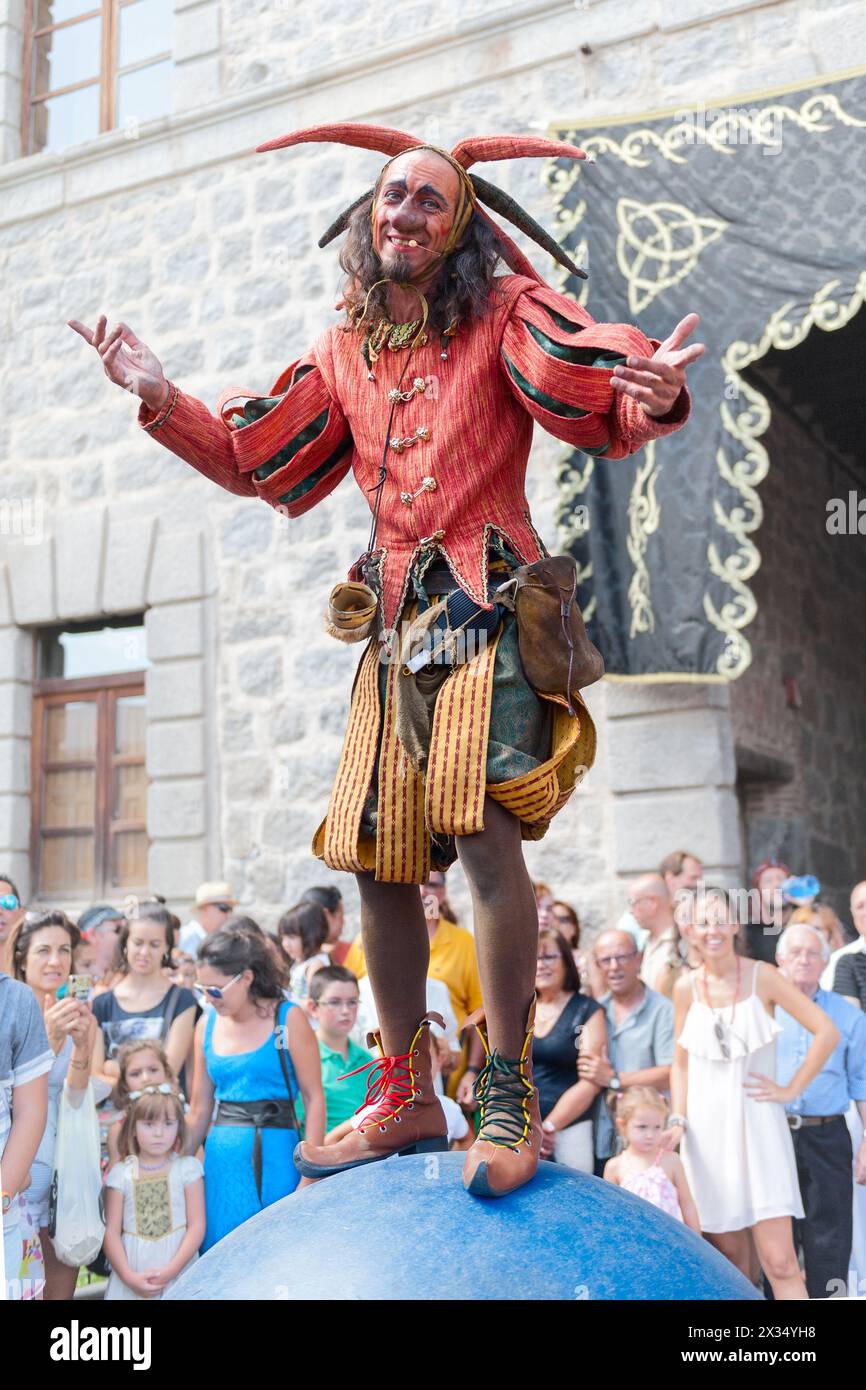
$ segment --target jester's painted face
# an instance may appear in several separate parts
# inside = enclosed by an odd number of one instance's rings
[[[459,176],[453,167],[433,151],[417,150],[399,156],[386,165],[373,209],[373,245],[382,265],[384,274],[396,281],[418,280],[435,274],[441,263],[441,256],[453,224],[460,189]]]

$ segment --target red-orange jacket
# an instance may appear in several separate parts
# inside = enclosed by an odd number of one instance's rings
[[[664,419],[650,417],[634,399],[611,388],[612,368],[631,354],[651,356],[659,344],[632,325],[598,324],[574,301],[524,276],[503,276],[488,314],[460,326],[442,361],[442,341],[434,335],[412,353],[400,387],[410,389],[415,378],[424,379],[426,388],[395,407],[376,539],[381,563],[384,626],[393,627],[402,606],[411,566],[425,544],[443,554],[459,584],[478,602],[485,605],[489,532],[499,532],[514,553],[528,563],[542,554],[525,495],[525,476],[534,420],[556,437],[590,454],[616,460],[679,428],[689,416],[690,398],[685,388]],[[249,397],[241,415],[236,404],[213,416],[202,403],[179,391],[157,417],[141,406],[140,423],[163,445],[232,493],[260,497],[292,517],[302,515],[336,487],[350,469],[372,506],[391,408],[388,396],[406,366],[407,350],[383,351],[370,382],[359,335],[335,325],[322,334],[309,353],[286,369],[268,397]]]

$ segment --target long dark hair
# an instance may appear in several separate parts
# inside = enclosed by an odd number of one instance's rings
[[[307,889],[299,901],[316,903],[327,911],[333,913],[337,911],[342,901],[342,895],[339,889],[331,885],[317,885]]]
[[[25,978],[26,962],[33,936],[44,928],[57,927],[67,931],[73,952],[80,943],[81,935],[77,926],[60,910],[48,910],[26,915],[15,929],[10,938],[10,959],[14,978],[23,982]]]
[[[230,916],[224,924],[223,929],[229,928],[255,935],[259,939],[263,941],[275,965],[279,980],[280,990],[285,989],[289,984],[291,962],[287,960],[286,956],[278,940],[267,932],[250,916],[240,913],[235,913]]]
[[[460,245],[444,262],[439,276],[426,296],[429,306],[429,324],[433,331],[443,332],[453,321],[481,317],[490,309],[490,292],[496,288],[496,268],[500,258],[499,243],[494,233],[478,215],[474,213]],[[344,293],[349,328],[354,325],[356,316],[362,311],[367,292],[383,275],[382,265],[374,249],[371,216],[372,198],[364,201],[353,213],[339,260],[347,278]],[[370,296],[366,320],[374,322],[387,315],[387,285],[380,285]]]
[[[164,927],[166,947],[162,962],[164,968],[171,965],[171,955],[174,948],[177,917],[166,908],[154,902],[147,902],[139,905],[134,916],[125,920],[118,935],[117,949],[120,957],[120,968],[125,975],[129,971],[128,954],[128,941],[131,930],[138,922],[150,922]]]
[[[243,925],[224,926],[205,940],[199,948],[198,965],[208,965],[229,979],[249,969],[253,977],[249,987],[249,996],[257,1004],[271,1004],[283,998],[282,974],[265,934]]]
[[[328,937],[328,925],[323,906],[315,902],[303,901],[285,912],[278,922],[278,933],[282,945],[282,937],[289,935],[299,936],[302,942],[303,960],[309,960],[318,953]]]

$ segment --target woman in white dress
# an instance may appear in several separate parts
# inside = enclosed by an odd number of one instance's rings
[[[791,1218],[803,1216],[794,1155],[783,1104],[795,1099],[816,1076],[833,1051],[840,1035],[827,1016],[772,966],[740,956],[734,947],[739,928],[733,899],[722,889],[704,889],[697,897],[691,935],[700,952],[703,964],[679,979],[674,989],[676,1049],[671,1078],[672,1108],[669,1147],[683,1141],[682,1157],[706,1238],[749,1277],[749,1230],[776,1300],[808,1298],[794,1249]],[[781,1030],[774,1017],[775,1006],[782,1007],[815,1035],[802,1064],[787,1088],[775,1084],[775,1038]]]

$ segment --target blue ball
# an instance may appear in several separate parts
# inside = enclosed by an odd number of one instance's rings
[[[167,1299],[316,1300],[600,1300],[759,1299],[759,1293],[724,1257],[684,1226],[640,1198],[602,1180],[545,1162],[534,1180],[506,1198],[481,1200],[466,1193],[461,1185],[462,1152],[395,1157],[331,1177],[278,1202],[249,1220],[195,1262],[166,1295]]]

